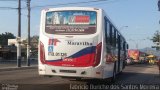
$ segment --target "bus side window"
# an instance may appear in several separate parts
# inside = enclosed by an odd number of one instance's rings
[[[112,45],[112,24],[110,24],[109,27],[110,27],[109,30],[109,37],[110,45]]]
[[[123,43],[124,41],[121,37],[121,50],[125,50],[123,48]]]
[[[117,33],[116,29],[114,29],[113,40],[113,46],[116,47],[116,33]]]
[[[118,48],[118,32],[116,30],[116,48]]]
[[[125,52],[126,48],[126,42],[123,42],[123,49]]]
[[[129,49],[129,45],[127,44],[126,48]]]
[[[110,42],[110,24],[108,20],[107,22],[107,44],[111,43]]]
[[[105,39],[106,43],[108,43],[108,39],[107,36],[108,38],[107,32],[108,34],[107,29],[108,29],[107,22],[107,18],[105,16],[104,20],[105,32]]]
[[[112,45],[114,48],[114,35],[115,29],[112,25]]]
[[[119,34],[117,40],[118,44],[118,48],[120,51],[121,47],[121,38]]]

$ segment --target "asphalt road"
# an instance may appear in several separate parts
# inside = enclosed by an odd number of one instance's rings
[[[41,76],[38,75],[38,71],[37,67],[30,69],[15,70],[7,71],[1,71],[0,74],[0,81],[1,87],[0,85],[0,90],[69,90],[69,89],[73,90],[84,89],[82,90],[92,89],[96,90],[99,89],[101,90],[109,88],[113,90],[114,89],[123,89],[121,88],[128,90],[128,89],[133,90],[138,90],[139,86],[136,86],[140,84],[148,85],[152,85],[156,84],[157,85],[159,84],[160,85],[160,78],[158,70],[158,68],[156,65],[150,66],[152,65],[144,65],[138,64],[140,65],[134,65],[126,66],[126,67],[122,73],[117,76],[117,79],[115,83],[103,82],[105,81],[99,80],[83,79],[79,81],[77,81],[74,79],[66,79],[59,77],[52,77],[52,78]],[[159,90],[160,88],[160,86],[155,86],[150,88],[154,90]],[[122,86],[124,85],[133,85],[131,86]],[[8,89],[8,88],[12,88],[13,89]]]

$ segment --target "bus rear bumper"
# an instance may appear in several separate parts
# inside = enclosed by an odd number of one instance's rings
[[[45,65],[41,67],[39,67],[39,74],[41,75],[50,76],[54,76],[69,77],[74,77],[89,78],[98,78],[102,79],[103,77],[103,70],[102,66],[92,67],[93,66],[87,67],[65,67],[53,66]]]

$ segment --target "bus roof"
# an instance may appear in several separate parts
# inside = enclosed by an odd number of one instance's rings
[[[88,7],[61,7],[57,8],[46,8],[42,10],[46,11],[50,11],[55,10],[53,11],[60,10],[95,10],[93,11],[98,10],[102,10],[100,8]]]

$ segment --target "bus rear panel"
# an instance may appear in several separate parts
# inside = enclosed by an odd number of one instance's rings
[[[89,10],[79,8],[75,9],[71,8],[66,9],[64,8],[61,8],[57,9],[42,10],[41,25],[40,33],[39,52],[39,74],[42,75],[54,75],[59,76],[80,77],[94,77],[101,78],[102,74],[101,65],[99,65],[101,60],[102,41],[102,37],[103,36],[99,35],[100,31],[99,25],[97,23],[99,22],[97,16],[100,11],[92,8],[89,8]]]

